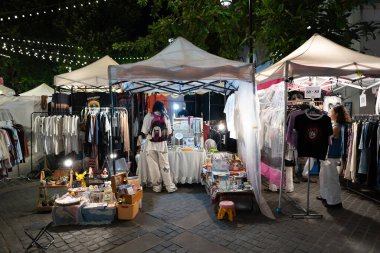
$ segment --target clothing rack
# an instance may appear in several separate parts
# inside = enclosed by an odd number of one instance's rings
[[[355,114],[357,115],[353,115],[352,118],[354,120],[368,120],[366,119],[375,120],[380,120],[380,115],[374,114]]]
[[[380,204],[380,199],[377,199],[370,196],[359,190],[354,189],[351,185],[354,185],[354,183],[350,183],[350,179],[346,179],[346,186],[345,186],[348,191],[352,192],[361,196],[377,203]],[[356,121],[365,120],[380,120],[380,115],[374,114],[357,114],[352,116],[352,119]],[[373,189],[367,189],[366,190],[373,191],[377,191],[379,190]]]
[[[31,145],[31,150],[30,154],[31,158],[30,165],[31,173],[33,170],[33,134],[32,130],[34,117],[36,114],[40,114],[41,115],[46,114],[47,116],[62,115],[73,115],[73,114],[66,112],[61,111],[59,112],[52,112],[45,111],[41,112],[32,112],[31,114],[30,121],[31,133],[30,137]],[[45,154],[45,158],[46,160],[46,156]]]
[[[83,111],[89,110],[90,111],[97,111],[97,110],[101,111],[103,110],[111,113],[111,122],[110,120],[111,130],[113,127],[113,122],[112,118],[114,115],[114,111],[125,111],[127,114],[128,116],[128,110],[124,107],[116,107],[112,106],[110,107],[84,107],[81,112],[81,116],[83,113]],[[111,132],[110,139],[111,137],[109,154],[110,155],[106,156],[106,161],[108,156],[112,161],[112,166],[114,175],[116,174],[115,163],[115,158],[111,158],[110,156],[113,152],[113,133],[112,129]],[[127,160],[129,161],[129,150]]]
[[[310,163],[309,161],[308,167],[307,192],[307,202],[306,209],[299,205],[287,194],[286,195],[291,201],[291,203],[295,205],[295,206],[303,211],[303,213],[296,214],[292,214],[291,217],[294,218],[321,218],[324,216],[316,213],[312,213],[310,210],[310,172],[311,166],[310,168]],[[316,104],[316,102],[322,102],[323,104],[323,101],[314,101],[314,99],[293,100],[289,100],[285,99],[285,103],[287,106],[293,105],[293,103],[302,103],[298,105],[308,103],[310,109],[314,107]],[[285,155],[286,139],[284,136],[284,144],[283,162],[281,170],[280,188],[279,201],[279,206],[277,209],[278,213],[282,211],[280,204],[280,198],[281,200],[283,185],[282,187],[283,181],[283,176],[285,165]],[[287,114],[285,109],[285,119],[287,118]],[[286,122],[285,124],[285,130],[287,129]],[[287,131],[284,131],[284,135],[285,137],[286,136],[285,132]]]
[[[13,125],[14,119],[12,115],[9,110],[10,109],[0,109],[0,124],[3,124],[4,121],[6,125],[7,124],[9,123],[7,122],[11,122]],[[20,169],[19,164],[17,164],[18,174],[18,178],[30,180],[29,179],[28,177],[21,177],[20,174]]]

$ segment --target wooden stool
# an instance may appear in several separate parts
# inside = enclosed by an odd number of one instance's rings
[[[228,216],[229,221],[233,222],[233,217],[236,216],[235,207],[234,202],[232,201],[221,201],[219,204],[219,209],[217,217],[220,220],[222,220],[227,212]]]

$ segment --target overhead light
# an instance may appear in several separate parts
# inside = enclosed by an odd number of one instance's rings
[[[112,153],[109,155],[110,159],[114,159],[117,158],[117,154],[116,153]]]
[[[218,130],[221,131],[225,130],[225,124],[224,123],[220,123],[218,126]]]
[[[176,110],[180,109],[179,108],[179,105],[176,103],[173,104],[173,109]]]
[[[224,7],[229,7],[231,5],[232,1],[233,0],[220,0],[221,5]]]

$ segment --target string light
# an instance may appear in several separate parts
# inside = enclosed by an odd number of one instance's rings
[[[0,36],[0,40],[5,41],[13,41],[21,43],[32,44],[36,44],[43,45],[60,47],[69,48],[74,48],[81,49],[81,47],[77,47],[72,45],[70,45],[54,42],[46,42],[34,40],[18,39],[8,37]]]
[[[11,43],[3,42],[3,48],[7,48],[8,46],[12,48],[17,48],[23,50],[28,50],[39,53],[43,53],[59,55],[67,57],[80,58],[94,59],[98,59],[101,57],[97,56],[80,55],[72,54],[68,54],[57,51],[55,52],[48,51],[45,49],[40,49],[24,47],[23,49],[23,47],[12,44]]]
[[[76,4],[70,5],[69,6],[68,4],[63,7],[54,7],[56,6],[61,6],[59,5],[50,5],[51,9],[49,9],[45,6],[40,8],[22,11],[22,14],[19,13],[18,15],[14,14],[6,17],[0,17],[0,22],[3,22],[8,20],[11,21],[11,20],[24,19],[28,17],[33,17],[33,15],[37,15],[38,16],[41,14],[46,14],[50,12],[50,13],[54,13],[55,10],[59,12],[62,11],[66,11],[72,8],[74,9],[79,6],[75,5]],[[88,6],[92,6],[92,3],[97,4],[100,2],[97,0],[87,1]],[[85,7],[84,3],[79,3],[81,8]],[[103,0],[103,2],[107,2],[107,0]]]
[[[0,52],[0,56],[3,57],[8,58],[12,58],[8,55],[2,54]]]
[[[14,45],[9,43],[3,42],[1,49],[5,51],[10,51],[10,52],[35,58],[44,60],[48,60],[54,62],[59,62],[72,64],[79,65],[83,65],[81,66],[87,65],[87,61],[85,58],[90,59],[88,60],[94,59],[98,59],[101,57],[92,57],[83,55],[67,54],[62,53],[58,51],[57,52],[53,52],[42,49],[37,49],[29,47],[23,47]],[[121,60],[141,60],[149,58],[147,57],[118,57],[114,59]],[[80,59],[77,58],[84,58]]]
[[[49,52],[45,50],[36,49],[27,47],[23,48],[18,46],[16,47],[13,45],[7,45],[7,43],[3,43],[1,49],[5,51],[10,51],[10,52],[19,54],[44,60],[48,60],[54,62],[59,62],[72,64],[79,65],[83,65],[81,66],[87,65],[87,61],[82,61],[75,59],[69,59],[65,58],[65,55],[58,52]]]

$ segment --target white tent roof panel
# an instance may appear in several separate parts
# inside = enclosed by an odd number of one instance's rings
[[[16,94],[14,90],[3,85],[0,85],[0,95],[12,96]]]
[[[122,81],[143,81],[151,83],[162,81],[180,81],[203,80],[252,80],[252,64],[229,60],[209,53],[197,47],[182,37],[178,37],[175,41],[150,59],[131,64],[127,64],[116,66],[109,66],[109,72],[110,80],[114,83]]]
[[[342,77],[352,81],[359,79],[363,75],[366,77],[371,77],[376,78],[380,77],[380,58],[373,56],[363,54],[344,47],[333,42],[317,34],[315,34],[306,42],[293,52],[275,64],[256,74],[256,80],[259,85],[270,81],[284,77],[285,65],[286,61],[289,61],[289,77],[296,78],[302,76],[325,76]]]
[[[54,85],[63,87],[68,88],[74,87],[78,88],[91,87],[109,87],[108,72],[108,65],[118,65],[118,63],[109,56],[104,56],[104,57],[84,67],[71,72],[66,73],[58,75],[54,77]]]
[[[53,92],[54,94],[54,89],[47,85],[47,84],[44,83],[26,92],[19,94],[21,96],[41,96],[43,95],[48,96],[52,96]]]

